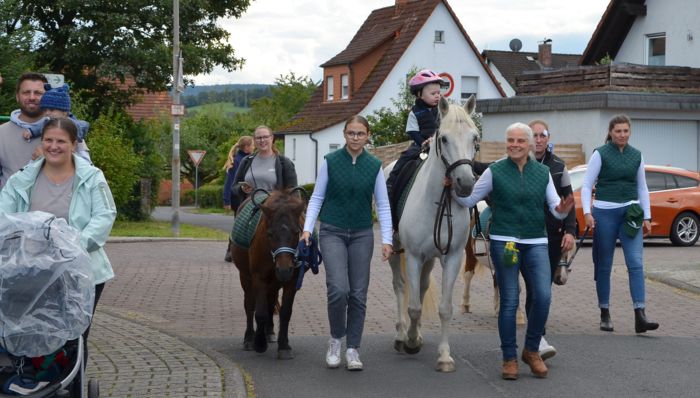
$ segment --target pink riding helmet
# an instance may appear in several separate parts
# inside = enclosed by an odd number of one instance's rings
[[[412,92],[414,93],[418,91],[428,84],[432,83],[436,83],[442,86],[446,85],[446,82],[438,75],[434,72],[427,69],[425,69],[420,71],[414,76],[410,79],[409,84]]]

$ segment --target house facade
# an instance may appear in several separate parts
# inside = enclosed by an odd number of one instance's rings
[[[580,60],[580,66],[523,74],[516,78],[516,96],[508,99],[479,101],[476,108],[485,115],[482,119],[484,140],[503,141],[505,127],[516,121],[528,122],[534,119],[545,119],[550,125],[551,139],[554,144],[582,143],[586,161],[594,149],[602,144],[607,134],[608,122],[613,115],[626,113],[632,120],[632,134],[630,144],[642,150],[646,163],[675,166],[700,171],[700,51],[695,34],[700,31],[700,1],[680,0],[672,2],[660,0],[611,0]],[[594,65],[608,54],[615,61],[610,65]]]
[[[284,134],[285,146],[285,155],[294,161],[300,185],[315,181],[319,166],[326,154],[344,146],[343,126],[346,119],[355,114],[367,115],[382,107],[392,107],[391,99],[399,96],[399,86],[409,78],[408,73],[412,68],[428,68],[440,74],[450,85],[443,93],[447,98],[458,101],[474,94],[481,99],[505,97],[505,94],[447,2],[440,0],[426,0],[418,1],[396,0],[394,5],[373,11],[345,49],[320,66],[325,70],[322,83],[302,111],[291,120],[289,126],[279,130],[278,134]]]

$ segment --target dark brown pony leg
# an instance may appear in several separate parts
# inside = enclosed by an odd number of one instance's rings
[[[249,267],[248,254],[247,250],[235,245],[230,245],[232,258],[239,272],[240,283],[244,293],[244,306],[246,318],[246,327],[243,344],[243,349],[247,351],[253,350],[254,324],[255,299],[252,286],[252,279]]]
[[[280,316],[278,342],[278,359],[291,359],[294,357],[292,349],[289,344],[288,333],[288,329],[292,314],[293,304],[296,292],[296,276],[289,282],[285,283],[283,287],[282,302],[280,309]]]
[[[269,321],[268,290],[267,292],[268,284],[259,277],[259,275],[255,275],[253,278],[253,289],[256,293],[255,306],[255,316],[256,326],[254,342],[254,348],[256,352],[261,353],[265,352],[268,348],[268,344],[266,336],[266,327]]]

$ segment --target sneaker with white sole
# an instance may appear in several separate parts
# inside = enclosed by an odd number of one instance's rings
[[[549,344],[543,336],[541,339],[539,347],[539,354],[543,361],[544,360],[548,359],[556,355],[556,351],[557,352],[555,348]]]
[[[348,348],[346,351],[346,366],[348,370],[355,371],[359,371],[363,369],[363,364],[360,359],[359,353],[356,349],[352,348]]]
[[[328,344],[328,348],[326,356],[326,363],[329,368],[335,368],[339,367],[341,360],[341,340],[330,337]]]

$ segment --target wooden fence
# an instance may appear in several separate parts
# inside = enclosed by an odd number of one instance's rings
[[[554,144],[554,153],[564,161],[569,169],[586,162],[582,144]],[[484,162],[491,162],[503,158],[506,154],[505,143],[496,141],[486,141],[481,143],[480,147],[480,151],[477,156],[477,160]]]

